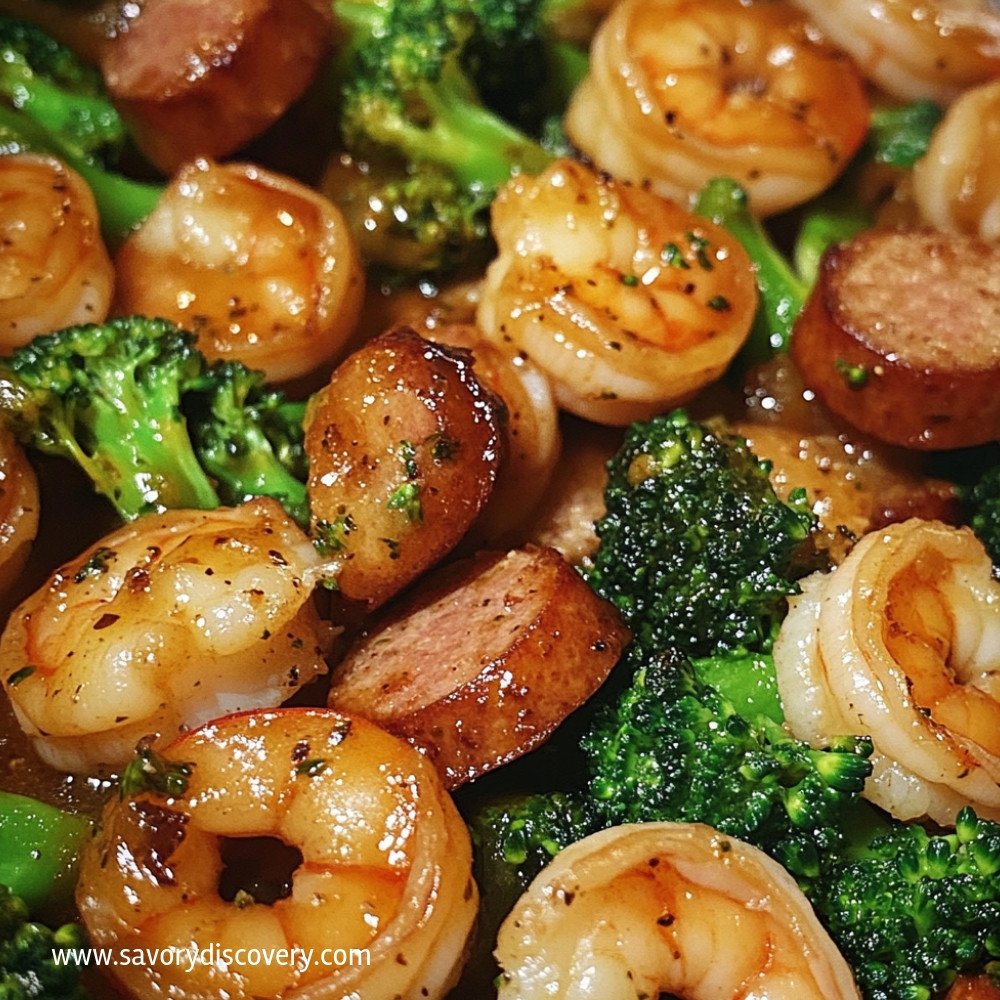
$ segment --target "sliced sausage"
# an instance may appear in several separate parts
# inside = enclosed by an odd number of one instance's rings
[[[232,152],[273,123],[308,86],[332,43],[332,15],[329,0],[146,0],[123,22],[115,37],[102,48],[101,67],[109,93],[127,123],[141,151],[159,168],[169,174],[183,163],[198,156],[221,157]]]
[[[362,714],[424,749],[438,766],[450,788],[460,785],[535,748],[603,683],[629,637],[614,608],[598,597],[556,551],[531,546],[505,554],[485,554],[446,569],[420,587],[420,593],[382,622],[373,625],[348,654],[334,675],[329,705]]]
[[[829,250],[823,260],[819,281],[796,326],[792,342],[792,356],[807,382],[831,410],[872,436],[888,442],[926,450],[950,449],[988,442],[1000,436],[1000,246],[977,238],[917,230],[872,230]]]
[[[458,543],[488,501],[502,460],[502,404],[475,379],[469,353],[433,344],[404,328],[377,337],[343,362],[335,371],[329,384],[312,398],[305,421],[305,442],[310,468],[308,486],[314,536],[329,554],[344,560],[338,580],[341,596],[377,607],[437,561]]]

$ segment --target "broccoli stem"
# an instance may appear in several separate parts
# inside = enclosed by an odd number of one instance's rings
[[[73,874],[80,849],[92,826],[89,820],[27,797],[0,790],[0,882],[25,901],[32,913],[43,911],[59,911],[70,902],[74,883]]]
[[[73,458],[94,482],[95,488],[112,502],[124,520],[132,520],[142,514],[167,509],[215,509],[221,505],[214,487],[193,452],[185,424],[179,418],[179,393],[166,385],[162,394],[146,393],[123,377],[96,377],[93,384],[101,396],[90,410],[88,438],[100,444],[91,455],[69,426],[58,428],[57,445],[50,451]]]
[[[36,122],[0,103],[0,152],[32,152],[48,154],[61,160],[83,177],[93,192],[100,217],[103,236],[114,246],[152,211],[162,194],[162,187],[135,181],[107,171],[94,160],[75,151],[70,144],[54,133],[49,132]]]
[[[539,173],[552,161],[552,155],[541,146],[473,100],[467,94],[468,86],[461,73],[448,68],[439,85],[422,88],[421,96],[429,111],[431,124],[426,128],[398,118],[390,129],[383,131],[384,140],[415,161],[432,161],[448,168],[461,183],[474,188],[495,190],[517,172]]]
[[[861,206],[844,203],[840,209],[833,206],[817,208],[804,219],[797,238],[793,254],[796,270],[807,285],[812,286],[818,278],[821,258],[830,245],[850,239],[872,226],[873,219]]]
[[[926,153],[933,131],[943,116],[943,110],[931,100],[911,102],[898,107],[875,107],[871,114],[866,154],[876,162],[904,169],[910,167]]]
[[[699,194],[696,204],[696,211],[731,232],[747,251],[753,262],[761,299],[749,338],[743,350],[743,360],[748,365],[757,364],[787,349],[794,324],[808,295],[809,285],[796,275],[786,260],[774,246],[760,222],[750,212],[747,195],[742,187],[729,178],[717,178],[708,182]]]

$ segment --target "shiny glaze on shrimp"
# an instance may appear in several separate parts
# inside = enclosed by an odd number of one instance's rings
[[[991,0],[792,0],[833,43],[851,54],[865,75],[892,96],[906,100],[929,99],[944,104],[967,88],[1000,75],[1000,15]]]
[[[83,856],[77,895],[80,912],[93,945],[112,949],[297,948],[307,952],[293,964],[155,964],[113,970],[133,999],[182,997],[186,1000],[252,1000],[438,1000],[452,985],[477,908],[468,832],[432,765],[413,748],[365,720],[329,710],[288,709],[228,716],[180,738],[164,751],[161,763],[183,786],[171,797],[144,792],[112,802],[105,811],[100,833]],[[354,951],[355,961],[336,963],[337,950],[345,957]],[[272,883],[265,895],[260,881]]]
[[[76,172],[51,157],[30,154],[0,155],[0,351],[7,353],[27,343],[36,336],[69,326],[101,322],[107,317],[115,273],[99,232],[97,209],[89,186]]]
[[[944,119],[936,128],[925,156],[915,164],[912,174],[913,195],[923,221],[943,231],[978,235],[988,240],[1000,240],[1000,164],[995,153],[1000,145],[1000,80],[967,91],[951,105]]]
[[[757,299],[750,261],[740,244],[727,232],[648,191],[596,175],[579,163],[561,159],[536,178],[516,177],[494,201],[492,220],[500,256],[489,266],[477,318],[482,331],[502,350],[528,358],[550,378],[560,406],[594,422],[619,425],[646,418],[690,397],[721,374],[748,335]]]
[[[849,969],[789,873],[759,850],[703,825],[660,822],[617,827],[592,835],[564,850],[537,877],[501,927],[496,954],[503,970],[498,1000],[634,1000],[638,997],[682,996],[691,1000],[750,998],[757,1000],[844,1000],[859,997]]]
[[[25,564],[37,532],[39,517],[39,492],[36,476],[21,447],[8,431],[0,429],[0,604],[2,604]]]
[[[47,583],[15,610],[0,641],[0,676],[20,723],[45,761],[64,771],[89,772],[126,763],[138,739],[153,733],[168,736],[228,711],[277,704],[327,669],[323,657],[330,637],[308,598],[325,567],[309,540],[273,499],[258,499],[234,509],[175,511],[144,517],[110,534],[52,575]]]
[[[288,381],[308,374],[330,362],[341,350],[357,322],[362,303],[364,279],[356,249],[340,211],[320,194],[286,177],[246,164],[216,164],[201,158],[178,171],[150,216],[126,241],[117,258],[116,313],[164,316],[197,333],[199,348],[210,358],[233,358],[266,372],[271,381]]]
[[[794,598],[775,645],[774,655],[782,704],[793,735],[818,745],[834,735],[845,733],[871,735],[875,747],[873,772],[863,794],[901,820],[927,817],[942,825],[952,825],[959,810],[970,803],[981,816],[1000,820],[1000,582],[993,579],[991,560],[971,531],[915,519],[866,535],[833,574],[816,574],[802,582],[802,596]]]
[[[656,193],[681,200],[693,195],[712,177],[731,176],[747,189],[753,211],[766,216],[803,202],[830,186],[862,142],[868,123],[868,106],[861,77],[848,58],[810,33],[801,14],[785,3],[766,0],[622,0],[599,29],[592,48],[589,75],[575,93],[566,116],[567,134],[599,167],[626,181],[648,182]]]

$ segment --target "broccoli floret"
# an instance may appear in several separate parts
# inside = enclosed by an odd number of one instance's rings
[[[597,592],[617,606],[639,647],[654,654],[673,648],[692,656],[714,655],[718,647],[763,649],[794,588],[787,575],[814,522],[803,495],[793,494],[789,505],[778,500],[768,478],[768,465],[756,459],[742,438],[717,434],[690,419],[682,410],[631,426],[621,449],[608,465],[609,477],[605,493],[606,514],[596,525],[600,546],[584,574]]]
[[[55,156],[80,173],[93,190],[106,237],[117,238],[148,215],[162,193],[162,187],[137,182],[110,171],[109,164],[116,160],[125,145],[126,135],[121,119],[105,93],[98,72],[80,61],[76,55],[35,26],[4,14],[0,17],[0,153],[38,152]]]
[[[467,816],[474,849],[474,877],[481,893],[479,915],[469,960],[454,995],[483,997],[496,994],[491,987],[499,970],[492,956],[499,927],[532,880],[561,849],[594,831],[593,820],[582,796],[558,792],[543,794],[509,795],[478,803]]]
[[[489,246],[489,209],[491,194],[464,186],[441,167],[431,164],[389,166],[363,162],[337,179],[341,181],[330,193],[344,213],[365,261],[386,270],[390,276],[451,271],[466,264],[485,263]]]
[[[764,715],[744,719],[718,690],[700,681],[688,659],[668,654],[642,665],[615,707],[599,714],[582,744],[589,758],[593,804],[605,825],[660,820],[706,823],[769,852],[803,880],[816,877],[820,852],[833,850],[841,841],[841,818],[844,808],[858,797],[870,772],[871,740],[852,737],[835,740],[828,749],[819,750],[791,737],[781,725]]]
[[[54,929],[39,923],[30,922],[28,906],[5,885],[0,885],[0,996],[5,1000],[86,1000],[86,994],[79,983],[80,966],[70,961],[57,963],[53,955],[53,948],[86,948],[86,940],[81,927],[70,923]]]
[[[964,495],[970,509],[969,525],[982,542],[996,567],[1000,567],[1000,464],[987,470],[971,487],[964,490]]]
[[[957,816],[956,832],[934,837],[915,823],[897,824],[865,846],[825,859],[822,877],[808,895],[853,970],[867,1000],[927,1000],[946,991],[958,973],[988,973],[1000,979],[1000,824],[977,817],[968,807]]]
[[[341,126],[349,147],[360,152],[393,152],[410,162],[431,162],[444,167],[465,186],[491,191],[519,170],[542,170],[551,158],[540,146],[482,105],[462,58],[468,50],[496,44],[512,32],[508,9],[505,3],[471,3],[466,0],[391,0],[384,8],[384,24],[356,52],[356,70],[345,86]]]
[[[88,819],[21,795],[0,791],[0,882],[21,898],[32,911],[61,909],[70,903],[79,851],[92,826]]]
[[[370,261],[409,273],[442,271],[467,262],[488,247],[487,209],[498,187],[517,172],[538,172],[552,160],[552,154],[522,128],[539,133],[546,118],[563,110],[572,82],[585,70],[585,58],[573,60],[563,44],[549,39],[539,0],[387,0],[381,3],[340,0],[333,7],[346,38],[340,59],[342,90],[340,129],[349,152],[387,174],[385,183],[342,200],[381,215],[382,231],[362,243]]]
[[[308,525],[309,511],[304,477],[298,478],[280,459],[301,467],[301,420],[297,436],[293,414],[303,415],[302,407],[287,403],[282,392],[265,389],[265,374],[233,361],[222,361],[213,365],[193,387],[185,402],[191,439],[200,464],[216,482],[220,499],[227,504],[236,505],[258,495],[277,498],[293,518],[302,526]]]
[[[0,362],[0,410],[18,440],[48,454],[69,458],[77,463],[126,520],[168,508],[214,508],[220,505],[215,489],[196,458],[181,409],[181,396],[202,378],[206,362],[194,345],[195,337],[164,320],[133,316],[111,320],[104,324],[73,327],[39,337]]]

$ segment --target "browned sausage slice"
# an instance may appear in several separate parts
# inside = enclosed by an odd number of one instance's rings
[[[451,566],[420,587],[420,593],[382,622],[375,624],[348,654],[335,673],[329,705],[365,716],[424,749],[437,764],[449,787],[456,787],[535,748],[603,683],[629,637],[614,608],[597,596],[555,550],[530,547],[505,554],[488,554]]]
[[[489,499],[500,465],[502,450],[502,406],[475,378],[469,353],[431,343],[405,328],[380,336],[346,359],[335,371],[328,386],[313,396],[305,421],[306,447],[311,465],[308,486],[314,534],[332,556],[343,556],[338,588],[345,598],[378,606],[428,568],[457,544]]]
[[[831,410],[872,436],[888,442],[926,450],[948,449],[984,443],[1000,437],[1000,246],[976,238],[925,231],[873,230],[831,249],[824,258],[819,281],[796,326],[792,342],[792,357],[808,383]]]
[[[103,48],[101,64],[108,90],[144,154],[160,169],[169,174],[183,163],[198,156],[217,157],[232,152],[272,124],[307,87],[332,43],[332,17],[330,0],[144,0],[137,15],[122,21],[124,28]]]

